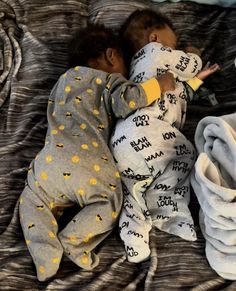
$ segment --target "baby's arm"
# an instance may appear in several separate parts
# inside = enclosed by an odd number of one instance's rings
[[[169,48],[165,47],[161,47],[160,57],[160,61],[164,67],[174,74],[181,81],[186,81],[196,76],[199,71],[201,70],[202,66],[202,61],[201,59],[197,54],[193,53],[186,53],[180,50],[173,50]]]
[[[208,62],[201,71],[197,74],[197,78],[203,81],[206,78],[217,71],[220,70],[220,66],[216,63],[212,65],[210,65],[210,62]]]
[[[220,70],[220,66],[217,64],[216,63],[212,65],[208,62],[204,68],[193,78],[187,81],[186,83],[191,87],[193,91],[196,91],[202,84],[204,79],[206,78],[217,71]]]
[[[124,118],[136,109],[148,106],[149,105],[161,97],[161,93],[168,91],[171,91],[175,89],[175,81],[173,76],[171,73],[167,73],[157,78],[153,78],[142,83],[138,84],[127,80],[119,74],[110,74],[107,87],[108,100],[110,100],[113,112],[119,118]]]
[[[220,66],[216,63],[212,65],[210,65],[210,62],[207,62],[207,63],[204,67],[196,76],[198,79],[202,81],[209,76],[219,70],[220,70]],[[193,53],[199,56],[200,58],[202,51],[202,49],[199,49],[195,47],[189,46],[184,49],[184,51],[187,53]]]

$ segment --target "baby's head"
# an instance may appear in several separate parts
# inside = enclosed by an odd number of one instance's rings
[[[121,44],[118,36],[111,30],[100,24],[93,24],[89,23],[85,28],[82,28],[78,31],[76,33],[72,39],[69,46],[69,67],[81,66],[85,66],[104,71],[110,73],[120,73],[126,76],[127,74],[127,70],[125,66],[124,61]]]
[[[158,42],[165,46],[175,49],[177,40],[170,20],[166,17],[160,13],[154,10],[148,9],[138,9],[133,12],[124,23],[121,28],[121,35],[123,39],[126,53],[128,52],[129,56],[125,56],[129,59],[144,46],[150,42]]]

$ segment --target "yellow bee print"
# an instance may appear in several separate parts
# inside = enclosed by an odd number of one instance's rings
[[[49,104],[53,104],[54,102],[54,100],[49,99],[48,102]]]
[[[95,164],[93,167],[94,171],[99,172],[101,168],[100,167],[99,165]]]
[[[38,210],[43,210],[44,209],[44,205],[38,205],[36,206]]]
[[[53,161],[53,157],[51,155],[47,155],[45,158],[46,163],[51,163]]]
[[[95,178],[91,178],[89,181],[90,184],[92,185],[96,185],[97,183],[97,179]]]
[[[55,145],[57,146],[55,147],[59,148],[63,148],[65,146],[61,143],[59,143]]]
[[[84,252],[83,256],[81,258],[81,263],[84,264],[88,264],[89,262],[88,256],[88,252]]]
[[[65,87],[65,91],[66,93],[70,93],[71,91],[71,87],[72,86],[68,85]]]
[[[79,96],[76,96],[75,98],[75,102],[79,104],[82,100],[83,99]]]
[[[57,128],[62,131],[65,129],[65,126],[62,124]]]
[[[97,127],[99,131],[103,131],[105,128],[106,127],[102,124],[99,124],[101,125],[97,125],[99,126]]]
[[[116,190],[117,186],[114,184],[109,184],[110,188],[110,189],[115,190]]]
[[[59,105],[63,106],[64,104],[65,106],[65,102],[66,101],[63,100],[59,101]]]
[[[45,273],[45,267],[41,266],[39,266],[39,272],[41,273]]]
[[[99,115],[99,111],[97,109],[93,109],[93,114],[95,115]]]
[[[129,107],[132,109],[134,109],[136,106],[136,104],[132,99],[129,103]]]
[[[91,238],[93,238],[93,233],[88,233],[83,240],[83,242],[88,243]]]
[[[86,130],[87,125],[85,123],[81,123],[80,126],[80,128],[84,130],[85,128]]]
[[[86,193],[85,192],[84,190],[80,188],[80,189],[77,190],[77,193],[82,196]]]
[[[102,160],[107,161],[108,161],[108,159],[104,154],[101,158]]]
[[[101,197],[107,199],[108,198],[107,194],[101,194]]]
[[[60,258],[57,257],[52,259],[52,263],[57,264],[60,262]]]
[[[102,218],[99,213],[98,215],[97,213],[96,217],[96,221],[100,222],[101,220],[102,222]]]
[[[102,85],[102,79],[98,78],[96,80],[96,84],[100,85],[101,83]]]
[[[75,77],[75,80],[79,81],[83,79],[82,78],[78,76],[79,77]]]
[[[77,241],[77,237],[75,236],[70,236],[69,238],[72,243],[78,242]]]
[[[51,221],[52,225],[57,226],[58,225],[56,220],[54,219],[52,220]]]
[[[72,113],[68,112],[67,111],[66,116],[67,118],[71,118],[72,117]]]
[[[59,194],[59,197],[63,199],[66,199],[67,198],[65,194]]]
[[[93,89],[87,89],[87,91],[86,89],[87,93],[92,94],[93,93]]]
[[[55,208],[56,205],[55,202],[50,202],[49,205],[50,210],[51,209]]]
[[[115,176],[116,178],[120,178],[120,173],[119,172],[115,172]]]
[[[51,231],[50,232],[49,230],[48,235],[50,238],[55,238],[57,236]]]
[[[28,225],[28,229],[31,229],[35,227],[35,225],[36,224],[32,223]]]
[[[51,132],[52,135],[57,135],[58,134],[58,130],[57,129],[53,129]]]
[[[45,181],[48,180],[48,174],[44,171],[43,170],[40,174],[40,178]]]
[[[89,148],[87,144],[82,144],[81,147],[83,150],[88,150],[88,148]]]
[[[113,211],[112,214],[112,218],[115,219],[118,217],[118,213],[115,211]]]
[[[75,155],[73,157],[72,155],[71,162],[76,164],[76,162],[77,164],[80,160],[79,156]]]
[[[67,172],[64,172],[63,175],[65,180],[67,180],[71,178],[71,173]]]
[[[96,149],[99,145],[96,141],[93,141],[92,144]]]
[[[109,90],[111,86],[110,84],[107,84],[105,88],[107,90]]]

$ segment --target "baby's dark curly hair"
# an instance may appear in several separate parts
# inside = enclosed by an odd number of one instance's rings
[[[163,28],[167,25],[173,29],[173,25],[169,19],[158,11],[147,8],[143,9],[138,9],[131,13],[129,17],[125,21],[121,27],[120,32],[120,36],[123,43],[123,47],[125,55],[126,64],[129,65],[132,57],[143,45],[143,39],[147,36],[149,29],[156,28]]]
[[[121,52],[122,52],[122,47],[118,35],[112,30],[108,28],[101,24],[88,23],[86,27],[82,28],[76,32],[69,44],[69,67],[74,67],[78,65],[81,66],[88,66],[88,61],[90,60],[99,58],[105,52],[107,48],[114,48]]]

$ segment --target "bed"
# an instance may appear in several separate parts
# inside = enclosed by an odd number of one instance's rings
[[[49,94],[58,77],[66,70],[68,57],[67,45],[75,31],[86,24],[88,20],[104,24],[117,29],[122,21],[136,8],[149,7],[159,9],[172,19],[181,42],[203,48],[203,61],[218,62],[222,70],[209,78],[203,85],[214,93],[218,103],[214,105],[202,99],[189,104],[184,133],[192,142],[196,126],[203,117],[210,115],[218,116],[236,111],[236,68],[234,63],[236,56],[236,5],[231,1],[219,1],[219,5],[202,4],[195,1],[175,1],[115,0],[65,0],[61,1],[49,0],[0,0],[0,161],[0,290],[102,290],[144,290],[148,291],[159,290],[236,290],[236,282],[222,278],[210,267],[205,255],[205,241],[201,233],[198,220],[199,206],[196,196],[193,190],[190,205],[191,211],[195,221],[198,238],[196,242],[188,242],[179,238],[157,230],[152,230],[150,237],[151,251],[151,259],[137,265],[126,261],[124,249],[116,228],[97,249],[100,259],[100,265],[91,271],[86,271],[79,268],[65,257],[56,276],[48,281],[40,283],[37,279],[34,266],[23,237],[19,222],[18,199],[24,186],[27,170],[30,162],[42,147],[47,127],[46,111]],[[63,215],[62,224],[77,210],[73,209]]]

